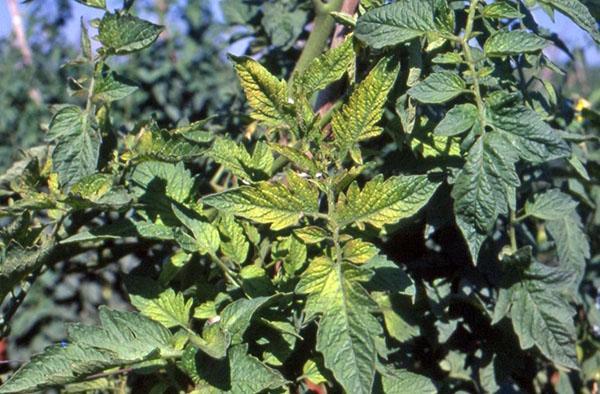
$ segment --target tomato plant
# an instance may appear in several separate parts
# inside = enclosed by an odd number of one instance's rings
[[[176,115],[189,119],[190,111],[173,109],[164,101],[164,115],[128,119],[141,86],[126,75],[128,58],[143,50],[151,56],[164,27],[137,17],[129,0],[118,10],[108,12],[104,0],[79,1],[106,12],[92,24],[99,47],[95,51],[86,25],[82,24],[81,54],[68,65],[79,73],[68,86],[82,102],[57,105],[45,137],[49,144],[30,150],[0,178],[1,191],[0,298],[5,299],[0,327],[10,336],[11,320],[36,281],[55,266],[81,265],[92,273],[128,260],[119,272],[130,307],[100,307],[98,325],[70,323],[65,338],[12,371],[0,393],[21,393],[56,388],[66,391],[219,392],[327,392],[370,393],[595,391],[599,371],[597,285],[598,129],[600,114],[584,99],[573,102],[561,93],[562,70],[543,53],[548,46],[566,49],[560,39],[536,25],[531,9],[563,13],[600,43],[597,21],[583,2],[575,0],[457,1],[440,0],[271,2],[225,1],[226,16],[255,29],[246,56],[228,56],[245,97],[245,106],[212,116],[224,108],[215,100],[205,108],[204,118],[174,123]],[[210,84],[210,69],[198,75]]]

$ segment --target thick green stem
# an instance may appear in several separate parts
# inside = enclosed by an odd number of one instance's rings
[[[339,11],[343,3],[343,0],[333,0],[326,4],[319,0],[313,0],[316,16],[314,20],[314,25],[300,57],[297,62],[290,78],[290,81],[293,80],[295,74],[303,72],[307,68],[311,61],[322,53],[326,46],[327,42],[333,31],[335,23],[334,19],[330,16],[330,12]]]

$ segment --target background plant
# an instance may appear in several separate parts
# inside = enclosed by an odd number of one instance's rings
[[[82,54],[72,61],[70,89],[83,101],[57,107],[46,134],[51,146],[32,149],[2,177],[5,221],[0,268],[0,297],[5,298],[3,320],[5,330],[28,292],[44,278],[57,281],[71,269],[99,275],[115,271],[125,287],[109,283],[120,295],[103,299],[122,310],[127,298],[137,312],[100,308],[98,325],[71,324],[66,339],[35,356],[0,387],[0,393],[28,392],[55,386],[68,390],[114,389],[254,392],[323,389],[351,392],[524,391],[594,391],[598,372],[596,285],[597,124],[594,102],[568,100],[561,92],[561,70],[541,52],[548,45],[562,46],[558,37],[545,34],[530,15],[532,6],[564,13],[599,41],[600,35],[590,11],[580,2],[402,0],[391,4],[341,2],[225,2],[226,14],[252,42],[247,50],[261,59],[231,56],[249,108],[249,117],[237,113],[235,89],[218,91],[197,113],[196,98],[169,95],[184,73],[175,69],[137,85],[120,56],[134,56],[130,64],[146,64],[137,52],[152,45],[173,54],[182,42],[159,37],[164,28],[133,16],[132,3],[94,23],[101,47],[93,53],[86,27],[82,27]],[[203,58],[192,57],[182,64],[211,64],[219,49]],[[190,81],[217,87],[201,72]],[[87,0],[83,3],[104,10],[104,2]],[[284,15],[274,27],[269,12]],[[309,36],[303,27],[309,19],[314,21]],[[347,28],[334,30],[334,17]],[[295,42],[306,39],[303,51]],[[222,66],[216,75],[229,75]]]

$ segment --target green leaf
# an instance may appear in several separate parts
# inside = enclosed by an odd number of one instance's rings
[[[14,290],[14,288],[30,274],[43,266],[45,260],[53,249],[49,246],[45,246],[37,248],[24,248],[16,243],[12,243],[7,247],[2,247],[2,256],[0,256],[0,302],[2,302],[8,293]]]
[[[269,179],[272,173],[273,157],[267,145],[261,142],[256,142],[252,155],[249,154],[245,147],[231,140],[222,138],[216,140],[212,147],[208,152],[208,156],[232,172],[231,173],[244,180],[251,182]]]
[[[170,220],[174,224],[172,209],[173,202],[184,203],[191,197],[194,186],[194,179],[182,163],[174,164],[155,161],[147,161],[136,166],[131,175],[132,191],[144,205],[146,212],[159,217],[163,220]]]
[[[520,183],[514,165],[518,158],[506,139],[498,133],[487,133],[475,142],[469,151],[466,164],[457,176],[452,192],[455,213],[457,222],[468,244],[473,261],[477,262],[479,251],[483,242],[493,227],[498,215],[508,213],[508,198]]]
[[[400,176],[392,177],[384,181],[383,176],[379,175],[370,181],[360,190],[356,182],[351,185],[345,194],[341,194],[338,201],[335,215],[338,226],[343,227],[353,223],[368,223],[378,228],[388,224],[396,223],[400,220],[414,215],[427,203],[440,184],[428,181],[427,176]]]
[[[464,80],[458,75],[452,72],[446,71],[431,73],[427,78],[415,86],[408,90],[408,94],[417,100],[423,103],[427,103],[438,104],[446,102],[458,96],[466,90],[466,85]]]
[[[319,209],[318,200],[318,190],[309,183],[290,171],[288,175],[289,188],[280,183],[259,182],[253,186],[245,186],[205,197],[202,201],[207,204],[225,212],[249,219],[259,223],[270,223],[273,230],[279,230],[296,224],[302,216],[318,213]]]
[[[598,29],[596,19],[591,14],[588,8],[578,0],[539,0],[539,2],[561,12],[575,22],[580,27],[591,35],[595,42],[600,44],[600,33]]]
[[[471,129],[478,121],[478,110],[475,105],[469,103],[465,104],[460,104],[455,106],[447,112],[443,120],[438,124],[434,130],[434,134],[442,136],[455,136]]]
[[[93,99],[100,101],[109,102],[116,101],[124,98],[135,92],[138,88],[136,84],[132,81],[119,75],[106,67],[97,73],[96,72],[93,93]]]
[[[341,149],[343,154],[360,141],[378,136],[384,130],[376,125],[382,117],[388,94],[393,86],[399,70],[398,62],[391,58],[383,58],[359,85],[350,97],[349,102],[333,114],[332,127],[336,145]]]
[[[192,217],[190,215],[174,206],[172,208],[175,215],[183,225],[191,231],[195,242],[194,241],[195,250],[192,251],[198,251],[202,254],[207,254],[214,255],[219,248],[220,244],[220,239],[218,230],[211,224]]]
[[[205,143],[210,141],[210,137],[200,141],[194,140],[190,137],[194,131],[187,131],[179,129],[171,130],[162,130],[154,123],[150,123],[147,127],[143,127],[141,131],[135,147],[134,152],[146,159],[149,158],[169,162],[177,163],[183,161],[188,161],[203,155],[207,149]]]
[[[320,227],[316,226],[310,226],[294,230],[294,234],[306,244],[315,244],[320,242],[324,240],[329,237],[328,232],[324,229]]]
[[[370,311],[377,307],[359,283],[369,279],[369,274],[350,265],[335,263],[325,257],[320,257],[313,260],[295,288],[297,293],[308,295],[305,311],[309,316],[315,313],[322,313],[318,329],[316,349],[323,354],[325,365],[347,393],[371,393],[375,374],[375,365],[377,361],[377,349],[376,340],[382,333],[382,326]]]
[[[267,366],[258,359],[248,353],[248,344],[242,344],[240,345],[231,347],[228,353],[231,381],[231,388],[230,393],[236,394],[241,393],[258,393],[267,390],[274,390],[287,384],[285,378],[277,371]]]
[[[109,53],[121,55],[141,50],[150,46],[156,41],[163,29],[163,27],[127,14],[121,14],[105,13],[98,27],[98,37],[100,41]]]
[[[545,220],[560,220],[570,215],[570,213],[574,211],[578,204],[576,201],[566,194],[557,189],[552,189],[538,196],[536,196],[533,203],[527,202],[525,209],[527,214]]]
[[[222,236],[222,239],[220,247],[223,254],[238,264],[242,264],[246,259],[248,255],[250,245],[246,237],[243,227],[238,223],[235,220],[232,216],[226,214],[221,216],[218,223],[218,229]]]
[[[345,260],[357,265],[366,263],[368,261],[379,254],[379,250],[376,246],[369,242],[364,241],[359,239],[352,239],[344,244],[342,251],[342,255]]]
[[[316,163],[303,152],[300,150],[290,146],[286,146],[278,144],[270,144],[269,147],[274,151],[284,157],[291,162],[297,167],[302,170],[307,171],[309,174],[314,176],[319,170]]]
[[[438,392],[438,390],[431,380],[427,377],[405,370],[401,370],[386,368],[382,374],[382,383],[385,394],[395,394],[414,393],[425,394],[429,393],[433,394]]]
[[[106,1],[104,0],[75,0],[78,2],[87,6],[106,10]]]
[[[487,56],[492,57],[501,57],[509,55],[519,55],[523,53],[533,52],[541,50],[547,45],[547,41],[543,38],[523,30],[515,30],[511,31],[501,30],[489,36],[484,45],[484,51]]]
[[[373,48],[378,49],[388,46],[396,45],[433,32],[444,33],[449,33],[448,28],[438,17],[436,0],[403,0],[370,10],[358,19],[355,32],[357,38],[363,41]]]
[[[330,84],[340,79],[348,70],[352,64],[354,57],[353,41],[352,36],[348,36],[341,45],[327,51],[320,56],[313,59],[305,71],[298,77],[294,81],[297,87],[303,91],[308,96],[315,92],[325,88]]]
[[[307,247],[299,239],[294,236],[287,236],[289,237],[279,238],[277,243],[274,244],[271,251],[272,260],[277,261],[282,261],[285,271],[290,274],[297,272],[304,264],[307,258]]]
[[[572,291],[576,294],[584,274],[586,266],[586,262],[591,256],[589,241],[580,218],[576,211],[572,211],[562,215],[562,217],[546,221],[546,228],[551,235],[555,242],[558,255],[559,264],[561,268],[573,271],[575,274],[573,280],[573,284]]]
[[[487,113],[489,123],[494,129],[503,134],[519,155],[521,159],[535,163],[539,163],[568,156],[570,153],[570,148],[557,132],[553,129],[534,111],[520,104],[500,106],[489,106]]]
[[[91,375],[98,373],[110,368],[126,366],[148,360],[171,356],[177,353],[170,346],[171,334],[164,326],[136,313],[113,311],[100,307],[100,326],[87,326],[76,324],[68,326],[68,337],[66,346],[55,345],[46,349],[43,353],[35,356],[12,376],[0,389],[1,394],[26,393],[80,381]]]
[[[215,323],[211,324],[205,324],[202,331],[202,336],[194,335],[190,335],[190,342],[195,346],[214,359],[221,359],[225,357],[231,341],[230,335],[227,331],[223,329],[221,323]]]
[[[193,302],[191,298],[186,301],[182,293],[177,293],[172,289],[169,288],[161,293],[156,298],[147,299],[140,295],[131,294],[130,297],[133,305],[145,316],[160,323],[165,327],[170,328],[178,326],[187,327],[189,322],[190,314]]]
[[[91,127],[88,113],[83,111],[78,106],[66,106],[57,112],[51,121],[47,138],[56,145],[52,154],[52,161],[54,169],[59,175],[59,182],[64,185],[71,185],[86,176],[95,172],[97,167],[101,140],[99,133]]]
[[[519,339],[521,348],[526,349],[536,346],[542,353],[556,364],[563,367],[578,369],[578,364],[575,348],[576,336],[575,327],[573,319],[576,312],[563,293],[566,283],[571,282],[572,274],[568,272],[549,267],[537,262],[533,261],[518,280],[509,288],[510,308],[509,314],[512,321],[513,328]]]
[[[482,15],[487,18],[499,19],[512,18],[521,18],[524,16],[519,11],[519,10],[509,3],[504,1],[498,1],[487,5],[483,8]]]
[[[286,82],[278,79],[267,71],[262,65],[253,59],[248,57],[238,57],[229,55],[235,64],[235,68],[249,104],[253,111],[251,115],[254,119],[265,122],[267,124],[276,127],[291,127],[294,131],[295,119],[291,104],[289,104],[287,95],[288,89]]]
[[[231,341],[232,345],[243,343],[243,335],[251,323],[254,315],[260,308],[264,306],[274,298],[272,297],[256,297],[251,299],[239,299],[227,305],[220,313],[222,327],[231,334]]]

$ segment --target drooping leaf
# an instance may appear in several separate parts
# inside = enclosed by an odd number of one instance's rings
[[[11,377],[0,389],[1,394],[10,394],[32,392],[79,381],[91,375],[111,368],[130,365],[143,361],[171,356],[177,353],[170,345],[171,334],[164,326],[136,313],[114,311],[103,308],[100,311],[100,326],[88,326],[73,324],[68,327],[68,338],[66,346],[56,345],[48,348],[42,353],[34,357]]]
[[[360,284],[369,278],[368,272],[359,270],[351,265],[335,263],[325,257],[320,257],[313,260],[297,285],[296,292],[308,295],[307,306],[304,311],[310,315],[316,313],[322,313],[319,325],[316,349],[323,354],[325,365],[333,374],[336,379],[347,392],[358,393],[371,393],[375,372],[377,356],[376,338],[382,334],[382,327],[370,311],[376,306]]]
[[[576,294],[584,274],[586,266],[586,262],[591,256],[589,241],[585,232],[579,216],[577,212],[573,211],[562,215],[562,217],[546,221],[546,228],[556,243],[559,265],[562,269],[571,270],[574,274],[572,285],[573,294]]]
[[[162,27],[128,14],[121,14],[105,13],[99,25],[98,32],[98,38],[108,52],[121,55],[141,50],[150,46],[159,36],[163,30]]]
[[[478,120],[478,111],[475,105],[468,103],[466,104],[460,104],[455,106],[447,112],[443,120],[438,124],[434,130],[434,134],[442,136],[452,136],[460,134],[472,128]]]
[[[307,69],[294,81],[298,87],[306,94],[309,95],[326,87],[330,84],[340,79],[349,69],[354,58],[353,41],[352,36],[348,36],[342,44],[335,48],[329,50],[320,56],[315,58],[309,65]]]
[[[92,128],[88,114],[76,106],[67,106],[58,111],[51,121],[49,128],[48,139],[56,144],[52,156],[52,162],[55,170],[59,175],[59,182],[64,185],[71,185],[86,176],[95,172],[98,164],[100,145],[100,134]]]
[[[578,368],[577,358],[575,350],[576,333],[573,319],[575,311],[564,294],[566,284],[571,282],[572,273],[543,265],[543,264],[533,261],[520,277],[508,290],[507,297],[508,304],[503,304],[503,308],[508,311],[515,332],[519,338],[521,348],[528,349],[535,346],[547,357],[557,365],[569,368]],[[529,259],[532,254],[529,250]]]
[[[392,177],[384,181],[383,176],[379,175],[365,184],[362,191],[355,182],[350,186],[345,194],[341,194],[337,203],[336,220],[341,227],[354,223],[368,223],[378,228],[388,224],[392,224],[416,214],[429,200],[440,184],[428,180],[427,176],[402,176]]]
[[[487,133],[475,142],[469,151],[466,164],[457,176],[452,192],[452,196],[454,200],[454,210],[457,222],[468,244],[473,261],[477,262],[479,251],[483,242],[492,228],[499,214],[508,213],[508,197],[520,183],[514,167],[517,160],[516,153],[512,150],[504,137],[496,133]]]
[[[387,46],[396,45],[433,32],[442,34],[447,33],[449,29],[440,19],[436,9],[436,2],[432,0],[404,0],[370,10],[358,19],[355,33],[358,38],[374,48],[379,49]]]
[[[384,130],[376,125],[382,117],[384,107],[389,91],[393,86],[399,69],[396,62],[391,58],[384,58],[374,68],[350,96],[349,102],[333,114],[332,125],[336,145],[344,152],[360,141],[378,136]]]
[[[465,91],[466,87],[466,83],[460,76],[455,73],[447,71],[431,73],[427,78],[415,86],[408,90],[410,96],[423,103],[430,103],[437,104],[446,102],[456,97]]]
[[[251,116],[257,120],[262,121],[272,126],[279,127],[285,126],[294,128],[295,120],[291,106],[288,101],[287,93],[288,89],[286,82],[278,79],[267,71],[261,64],[249,57],[237,57],[229,55],[235,64],[235,68],[249,104],[253,111]]]
[[[279,183],[260,182],[252,186],[245,186],[205,197],[202,201],[207,204],[228,213],[255,221],[259,223],[270,223],[273,230],[279,230],[296,224],[302,216],[313,213],[318,213],[319,209],[318,202],[318,193],[317,189],[297,175],[290,172],[288,176],[289,188]]]
[[[546,40],[532,33],[521,30],[505,31],[507,30],[501,30],[489,36],[484,45],[484,51],[487,56],[492,57],[500,57],[510,55],[518,55],[523,53],[539,51],[544,48],[547,44]]]

